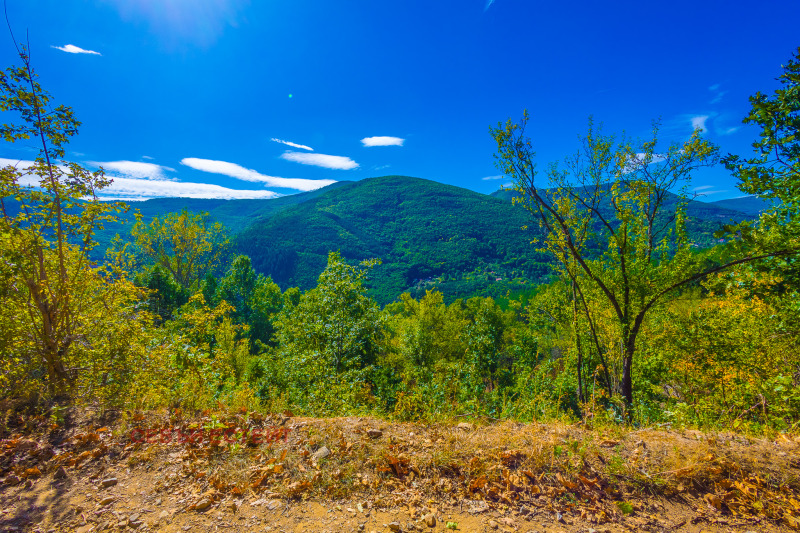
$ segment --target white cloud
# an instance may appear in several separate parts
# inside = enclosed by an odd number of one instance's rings
[[[174,172],[176,169],[152,163],[122,160],[120,161],[102,162],[90,161],[86,163],[94,166],[103,167],[107,173],[131,179],[166,181],[176,179],[167,177],[166,172]]]
[[[714,186],[710,185],[705,185],[703,186],[699,186],[692,189],[693,192],[705,190],[709,189],[713,189]]]
[[[61,47],[52,45],[51,47],[68,53],[76,54],[80,54],[101,55],[100,53],[95,51],[83,49],[72,44],[68,44]]]
[[[693,130],[700,130],[701,133],[707,131],[706,122],[709,118],[709,115],[700,115],[691,117],[690,116],[690,120]]]
[[[310,151],[314,151],[314,149],[308,146],[287,141],[276,138],[271,138],[272,141],[293,147],[295,148],[308,150]]]
[[[385,136],[375,136],[371,137],[368,137],[361,140],[362,144],[366,147],[387,146],[403,146],[405,139],[397,137]]]
[[[487,0],[485,5],[484,12],[486,12],[491,6],[495,1],[496,0]]]
[[[348,157],[322,154],[313,153],[304,153],[288,151],[279,156],[283,159],[290,161],[296,162],[301,164],[319,166],[325,168],[343,170],[351,170],[359,167],[358,163]]]
[[[729,191],[726,190],[703,190],[702,192],[698,193],[698,196],[706,196],[710,195],[724,193]]]
[[[740,127],[732,127],[716,132],[720,135],[729,135],[734,133],[740,129]]]
[[[129,198],[143,199],[165,197],[200,198],[231,199],[268,199],[281,196],[274,192],[267,190],[242,190],[232,189],[213,184],[186,182],[132,179],[128,178],[114,178],[113,183],[107,188],[102,191],[104,199]]]
[[[487,176],[482,178],[481,179],[485,181],[492,180],[499,180],[504,179],[507,177],[504,175],[495,175],[491,176]]]
[[[715,84],[708,87],[708,90],[714,95],[710,101],[711,104],[715,104],[720,102],[723,98],[727,91],[720,90],[721,87],[720,84]]]
[[[153,160],[154,158],[150,156],[144,155],[143,154],[142,159]]]
[[[180,163],[186,166],[206,172],[225,175],[239,180],[263,183],[269,186],[294,189],[302,191],[311,191],[335,183],[335,180],[315,180],[292,178],[284,178],[264,175],[254,170],[229,162],[196,158],[183,158]],[[304,155],[320,155],[318,154],[300,154]]]
[[[266,190],[237,190],[211,184],[152,179],[144,179],[127,177],[111,176],[114,183],[98,192],[102,200],[124,200],[128,201],[164,197],[203,198],[234,199],[265,199],[274,198],[280,195],[272,191]],[[34,165],[34,161],[18,160],[0,158],[0,167],[11,165],[22,171]],[[20,177],[20,183],[25,186],[39,186],[39,176],[27,174]],[[62,170],[68,170],[62,166]]]

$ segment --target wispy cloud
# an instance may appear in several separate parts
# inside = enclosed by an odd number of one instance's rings
[[[698,196],[706,196],[728,192],[728,190],[702,190],[704,191],[698,193]]]
[[[727,91],[722,91],[720,84],[714,84],[710,86],[709,85],[708,89],[712,94],[712,98],[710,101],[711,104],[715,104],[720,102],[723,98]]]
[[[361,140],[362,144],[366,147],[389,146],[403,146],[405,139],[397,137],[387,136],[375,136],[371,137],[368,137]]]
[[[716,132],[720,135],[730,135],[734,133],[740,129],[740,127],[736,126],[738,127],[734,127],[726,128],[718,131]]]
[[[314,149],[308,146],[291,142],[289,141],[283,140],[276,138],[271,138],[272,141],[293,147],[295,148],[308,150],[310,151],[314,151]]]
[[[713,189],[714,186],[710,185],[702,185],[704,186],[699,186],[692,189],[693,192],[695,192],[709,189]]]
[[[143,154],[142,159],[153,160],[154,158],[150,156],[144,155]]]
[[[709,118],[709,115],[699,115],[690,117],[690,120],[693,130],[698,130],[698,129],[702,132],[707,132],[706,122]]]
[[[332,184],[336,180],[314,180],[294,178],[286,178],[264,175],[254,170],[243,167],[237,164],[223,161],[194,158],[183,158],[180,163],[186,166],[206,172],[224,175],[244,181],[264,183],[269,186],[306,191],[314,190]],[[316,154],[304,154],[308,155],[318,155]]]
[[[484,12],[486,12],[492,5],[495,1],[496,0],[487,0],[485,5]]]
[[[506,176],[504,175],[495,175],[491,176],[487,176],[482,178],[481,179],[485,181],[493,180],[497,180],[506,179]]]
[[[265,199],[274,198],[280,195],[272,191],[266,190],[244,190],[232,189],[212,184],[151,179],[143,179],[115,176],[111,174],[114,182],[109,186],[99,191],[100,200],[120,200],[133,201],[164,197],[203,198],[234,199]],[[33,161],[15,160],[0,158],[0,167],[11,165],[23,171],[33,165]],[[21,184],[25,186],[39,186],[39,177],[28,173],[20,178]]]
[[[95,51],[83,49],[77,46],[70,44],[65,45],[60,47],[53,45],[51,47],[64,52],[75,54],[101,55],[100,53]]]
[[[283,159],[307,165],[319,166],[325,168],[341,170],[351,170],[359,167],[358,163],[348,157],[313,153],[304,153],[287,151],[280,156]]]
[[[107,173],[114,175],[131,179],[148,180],[157,180],[172,181],[177,179],[168,177],[166,173],[176,171],[172,168],[152,163],[123,160],[119,161],[102,162],[92,161],[86,162],[90,165],[104,168]]]
[[[212,184],[189,182],[146,180],[139,180],[124,178],[115,178],[111,186],[103,190],[103,195],[108,196],[145,199],[163,197],[202,198],[229,199],[267,199],[274,198],[280,195],[272,191],[266,190],[242,190],[232,189]]]

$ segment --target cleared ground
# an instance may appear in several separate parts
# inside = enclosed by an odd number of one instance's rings
[[[800,438],[781,434],[771,439],[724,433],[707,434],[692,430],[600,428],[595,430],[581,425],[497,423],[405,424],[367,418],[315,419],[253,413],[180,413],[118,414],[102,419],[89,413],[73,413],[61,422],[40,417],[7,416],[0,448],[3,483],[0,487],[0,531],[101,531],[120,528],[144,531],[476,531],[747,531],[790,531],[797,528],[800,512]]]

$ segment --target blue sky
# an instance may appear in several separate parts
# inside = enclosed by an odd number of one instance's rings
[[[394,174],[426,178],[487,193],[504,183],[494,166],[489,126],[529,110],[532,120],[529,129],[542,165],[573,153],[590,114],[606,129],[646,137],[652,120],[661,117],[664,140],[685,140],[697,125],[725,152],[746,154],[758,131],[741,125],[751,93],[775,90],[782,65],[800,45],[800,4],[797,0],[630,2],[536,2],[529,0],[64,0],[7,0],[9,20],[18,38],[28,32],[34,68],[57,102],[72,106],[83,124],[66,157],[92,167],[102,164],[116,180],[109,195],[132,199],[165,196],[252,198],[309,190],[331,182]],[[693,184],[711,200],[740,196],[729,174],[721,167],[697,174]],[[30,160],[33,147],[0,144],[2,162]],[[15,63],[12,41],[6,34],[0,47],[3,67]]]

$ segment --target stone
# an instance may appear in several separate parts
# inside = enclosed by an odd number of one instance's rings
[[[498,529],[499,525],[497,521],[493,520],[491,520],[488,522],[488,526],[493,529]]]
[[[197,511],[204,511],[208,509],[211,505],[212,503],[210,499],[206,498],[204,498],[195,505],[194,508]]]
[[[384,434],[381,430],[372,428],[374,429],[371,429],[367,430],[367,435],[371,438],[375,439],[380,437]]]
[[[426,525],[430,528],[435,528],[437,522],[435,516],[432,512],[424,516],[424,521]]]
[[[281,500],[277,499],[273,499],[266,502],[266,508],[271,511],[282,507],[283,504],[282,504]]]
[[[160,513],[158,518],[160,522],[162,520],[166,520],[170,518],[171,514],[169,511],[168,511],[165,510]]]
[[[68,475],[64,466],[60,466],[55,472],[53,476],[54,479],[64,479],[68,477]]]
[[[463,422],[462,422],[457,425],[457,429],[460,429],[466,431],[471,431],[475,429],[475,425],[471,423]]]
[[[317,461],[321,459],[325,458],[329,456],[331,452],[330,451],[326,446],[323,446],[315,452],[312,456]]]
[[[399,522],[390,522],[387,527],[392,531],[396,533],[400,532],[401,530],[401,526]]]
[[[110,504],[114,502],[115,498],[110,496],[106,496],[99,501],[99,505],[101,506],[105,506]]]
[[[108,478],[101,481],[101,487],[106,488],[117,485],[118,481],[116,478]]]
[[[16,451],[28,451],[35,450],[38,446],[38,442],[28,439],[22,439],[16,443]]]

